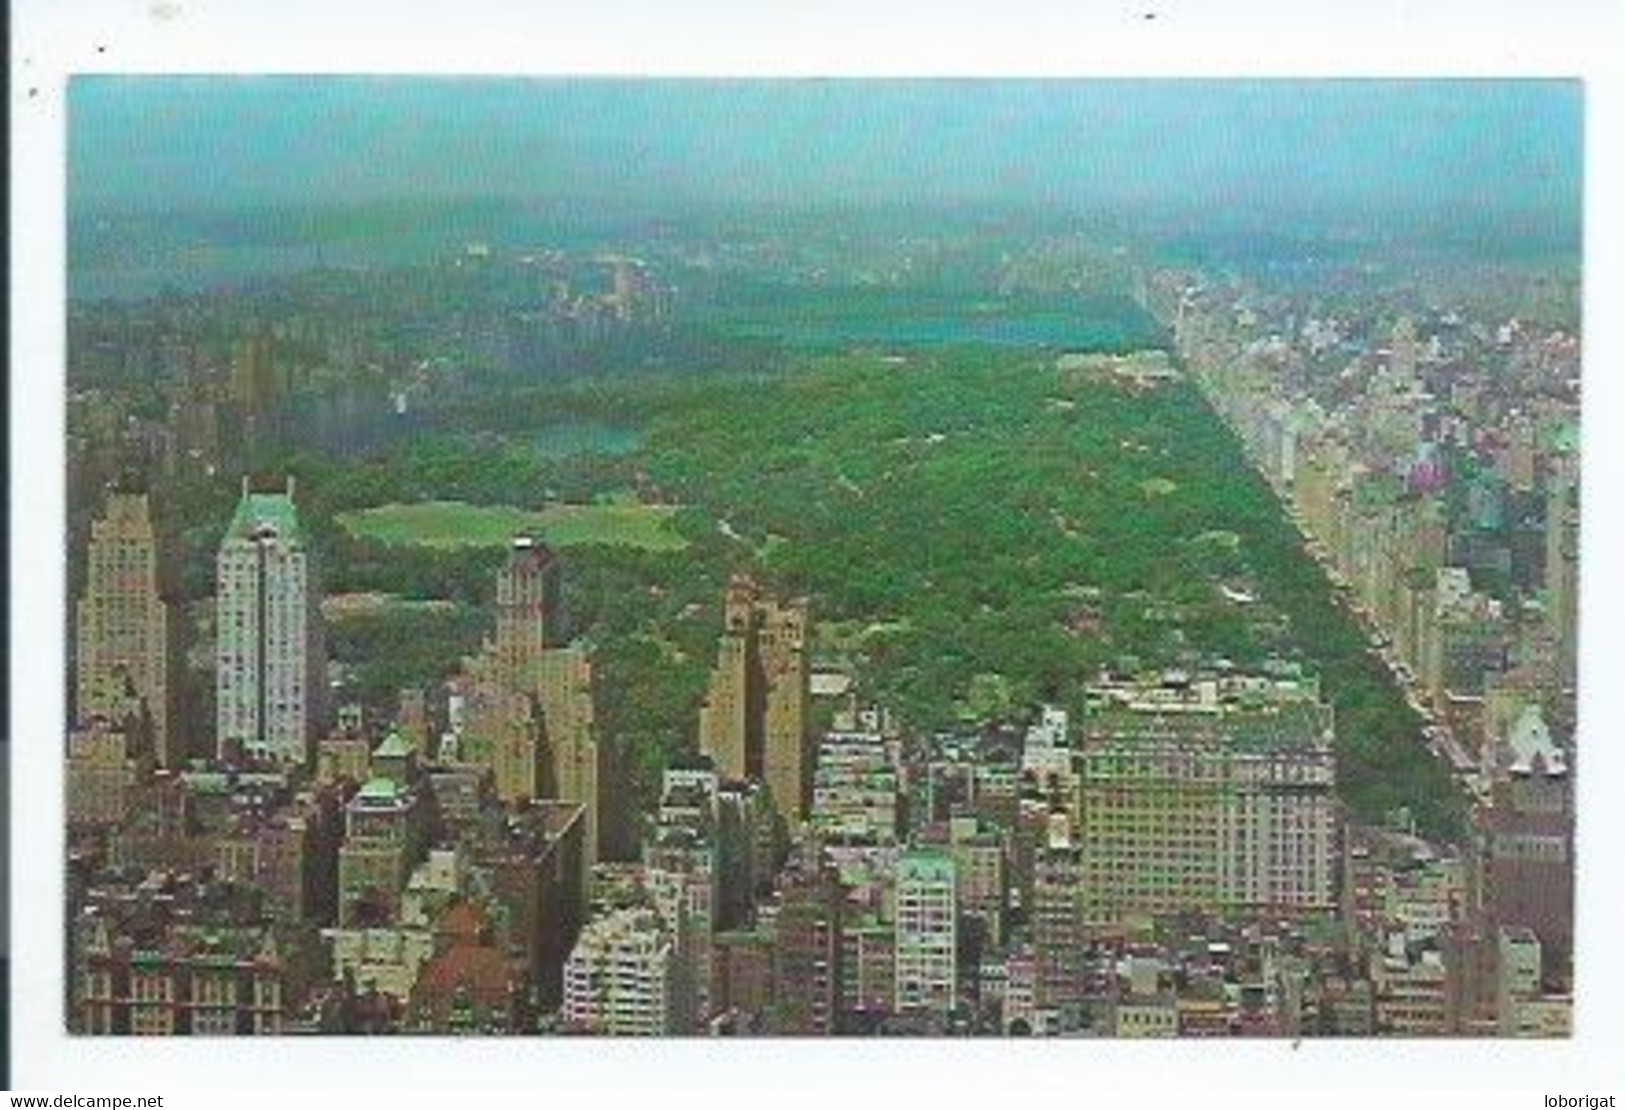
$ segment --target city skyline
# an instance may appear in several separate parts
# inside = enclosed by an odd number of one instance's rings
[[[1594,737],[1616,716],[1614,453],[1621,162],[1620,8],[1608,0],[1560,0],[1535,8],[1467,3],[874,4],[870,2],[399,6],[22,3],[13,61],[13,640],[10,1087],[162,1094],[166,1105],[201,1087],[427,1090],[568,1085],[669,1101],[781,1088],[874,1102],[1129,1088],[1255,1108],[1326,1090],[1335,1103],[1496,1088],[1578,1105],[1621,1085],[1620,955],[1608,939],[1625,895],[1593,867],[1622,830],[1607,796],[1619,753]],[[504,1027],[520,1035],[166,1039],[74,1034],[72,909],[129,898],[197,914],[232,959],[265,959],[253,923],[305,938],[317,983],[346,968],[408,1003],[351,1010],[352,1029]],[[1117,958],[1075,963],[1084,872],[1143,903],[1207,873],[1191,842],[1248,832],[1220,856],[1269,885],[1271,837],[1305,845],[1262,781],[1206,809],[1191,781],[1172,808],[1111,778],[1111,760],[1264,770],[1269,749],[1225,752],[1220,730],[1256,739],[1263,681],[1332,709],[1334,936],[1303,915],[1179,919]],[[277,783],[215,759],[214,559],[246,478],[266,491],[294,476],[298,517],[319,557],[333,696],[309,767]],[[833,847],[778,860],[733,832],[774,808],[761,783],[722,781],[696,751],[734,572],[779,606],[805,604],[811,836]],[[555,773],[546,712],[507,686],[531,647],[501,634],[500,573],[517,539],[544,544],[556,562],[571,644],[588,656],[604,783],[636,798],[610,815],[595,883],[578,805],[492,801],[499,762],[510,797]],[[593,997],[590,935],[667,944],[673,1019],[732,1010],[776,1029],[846,1026],[851,1036],[736,1039],[526,1035],[566,1009],[574,944],[579,1026]],[[895,863],[929,836],[955,871],[956,991],[1020,1044],[919,1039],[935,1019],[896,1010]],[[439,810],[397,904],[362,896],[363,925],[338,926],[337,853],[387,871],[387,845],[346,828],[346,806],[376,779]],[[1096,728],[1106,707],[1169,695],[1140,681],[1167,663],[1220,704],[1210,742]],[[264,1033],[313,975],[272,964],[237,983],[247,1029]],[[215,876],[188,890],[62,859],[100,841],[117,865]],[[107,931],[179,955],[189,936],[140,913]],[[486,772],[448,764],[501,721],[512,730]],[[147,501],[157,598],[138,574],[148,541],[110,494]],[[1462,783],[1473,830],[1453,849],[1441,781]],[[208,1012],[217,987],[178,970],[169,988]],[[524,952],[500,903],[537,908]],[[570,875],[601,900],[570,921]],[[1290,1042],[1272,1025],[1291,1010],[1308,1022]],[[1079,1005],[1101,1039],[1068,1036]],[[1551,975],[1573,962],[1572,1009]],[[123,716],[154,701],[168,727]],[[1109,370],[1090,353],[1139,350]],[[1572,828],[1572,867],[1551,859]]]

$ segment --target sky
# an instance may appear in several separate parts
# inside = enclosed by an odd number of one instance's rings
[[[301,77],[80,77],[69,92],[69,197],[75,210],[203,208],[433,197],[800,203],[981,203],[1066,208],[1115,203],[1232,208],[1429,208],[1540,213],[1578,221],[1583,147],[1583,87],[1576,81],[1235,80],[1231,81],[671,80]]]

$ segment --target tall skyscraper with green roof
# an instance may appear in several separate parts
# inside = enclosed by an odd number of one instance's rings
[[[245,478],[242,496],[217,555],[216,688],[217,750],[221,760],[274,765],[305,765],[325,707],[325,651],[319,607],[321,593],[315,569],[294,505],[292,478],[282,492],[258,492]]]

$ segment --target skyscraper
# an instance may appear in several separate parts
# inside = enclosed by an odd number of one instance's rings
[[[535,694],[518,692],[496,678],[493,655],[488,653],[474,657],[466,667],[464,715],[466,721],[461,758],[490,768],[496,797],[506,804],[525,802],[547,796],[544,722]]]
[[[673,1024],[680,1032],[701,1031],[710,1016],[710,979],[711,949],[717,910],[717,851],[710,820],[691,820],[687,814],[668,812],[644,847],[644,883],[657,910],[666,921],[674,940],[673,979]],[[678,797],[695,791],[678,788]]]
[[[533,673],[544,651],[563,644],[561,564],[554,552],[544,543],[527,534],[513,538],[508,560],[497,576],[497,624],[496,641],[502,666],[514,677]]]
[[[761,763],[759,742],[753,751],[752,739],[759,739],[762,683],[756,629],[756,589],[750,580],[737,576],[730,582],[724,601],[724,628],[700,713],[699,742],[701,751],[710,756],[725,777],[737,780],[753,777],[761,781]],[[754,723],[758,735],[751,736]]]
[[[898,839],[898,772],[882,736],[877,733],[831,731],[819,743],[811,823],[820,836],[830,840],[892,844]]]
[[[726,593],[723,634],[700,717],[700,746],[726,777],[764,780],[780,815],[792,825],[805,819],[811,804],[813,761],[807,726],[809,675],[806,654],[808,615],[805,601],[782,602],[763,597],[758,586],[746,577],[734,577]]]
[[[320,592],[318,577],[293,504],[294,485],[291,477],[282,493],[255,492],[245,478],[242,496],[217,555],[216,685],[217,745],[220,759],[286,764],[306,764],[325,709],[325,647],[319,608]]]
[[[1528,928],[1539,938],[1550,978],[1563,979],[1571,973],[1574,938],[1574,781],[1570,772],[1569,745],[1556,743],[1537,705],[1528,706],[1513,726],[1494,777],[1491,804],[1475,813],[1479,897],[1491,921],[1499,926]]]
[[[1052,819],[1048,841],[1035,852],[1032,914],[1033,951],[1036,967],[1033,992],[1038,1006],[1052,1007],[1083,1002],[1085,991],[1086,934],[1083,910],[1083,849],[1070,841],[1063,818]]]
[[[91,526],[86,588],[76,607],[77,629],[75,680],[76,718],[82,722],[98,718],[121,720],[130,712],[132,692],[144,704],[151,728],[154,757],[160,766],[174,766],[180,761],[171,731],[171,621],[159,588],[159,549],[146,494],[112,493],[103,516]]]
[[[403,890],[414,867],[421,861],[427,849],[429,817],[427,795],[419,786],[405,784],[380,776],[363,785],[345,806],[345,838],[338,851],[338,917],[341,926],[368,926],[398,920]]]
[[[603,763],[606,754],[598,740],[593,691],[592,659],[587,648],[577,645],[564,646],[561,566],[554,552],[539,540],[524,534],[513,539],[509,557],[497,576],[497,633],[471,671],[477,688],[484,685],[483,699],[499,705],[517,694],[530,698],[540,711],[542,747],[533,769],[513,778],[516,785],[505,792],[507,801],[520,796],[544,796],[584,805],[584,864],[588,867],[599,860],[605,779]],[[489,745],[507,745],[509,766],[521,769],[526,732],[505,726],[479,739]],[[502,720],[511,724],[522,718],[510,705]],[[525,791],[518,783],[538,785],[541,794]]]
[[[594,702],[592,661],[586,647],[573,646],[547,649],[541,660],[538,695],[543,715],[552,792],[558,799],[585,806],[584,856],[589,866],[599,860],[606,808],[604,793],[608,785],[604,764],[607,752],[598,737]]]
[[[774,997],[769,1010],[769,1026],[773,1032],[796,1035],[826,1035],[836,1032],[839,1020],[844,892],[834,872],[829,868],[791,870],[786,876],[776,916],[776,940],[773,952]]]

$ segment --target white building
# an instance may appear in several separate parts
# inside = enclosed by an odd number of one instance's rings
[[[1510,770],[1516,774],[1531,774],[1538,759],[1548,776],[1558,777],[1567,773],[1567,761],[1563,750],[1555,743],[1538,704],[1526,705],[1510,730],[1507,742],[1510,753]]]
[[[896,1013],[923,1012],[947,1013],[955,1004],[957,927],[955,866],[952,857],[943,851],[920,849],[903,853],[897,867],[895,938]]]
[[[1068,781],[1072,768],[1069,738],[1069,718],[1066,710],[1053,706],[1044,706],[1039,722],[1026,729],[1020,768],[1025,772],[1032,772],[1043,782],[1055,777],[1063,782]]]
[[[217,554],[216,687],[218,754],[225,760],[243,759],[286,765],[308,763],[324,707],[326,660],[319,609],[320,591],[294,506],[292,479],[284,493],[252,493],[245,478],[242,498]]]
[[[673,1023],[674,948],[671,934],[656,911],[645,908],[624,908],[594,919],[583,929],[564,968],[565,998],[563,1014],[566,1026],[573,1031],[604,1035],[664,1035],[678,1032]]]

